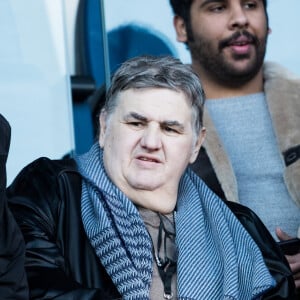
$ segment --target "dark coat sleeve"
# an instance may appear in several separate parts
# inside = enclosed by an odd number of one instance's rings
[[[45,158],[40,158],[23,169],[8,189],[9,205],[23,233],[26,244],[26,268],[30,291],[30,299],[49,299],[66,300],[70,299],[87,300],[97,299],[101,300],[118,299],[119,295],[108,276],[98,260],[86,237],[81,223],[80,210],[81,181],[71,182],[72,177],[78,179],[79,175],[72,176],[72,171],[60,171],[59,161],[55,162]]]
[[[27,282],[24,265],[25,257],[25,244],[20,230],[16,222],[7,205],[6,188],[6,164],[10,143],[10,127],[8,123],[0,113],[0,296],[2,300],[9,299],[28,299],[28,291]]]

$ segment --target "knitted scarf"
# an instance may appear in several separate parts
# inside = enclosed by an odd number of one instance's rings
[[[262,294],[274,285],[274,281],[264,263],[260,250],[240,223],[223,202],[214,193],[209,190],[200,178],[188,169],[182,177],[179,187],[176,217],[176,241],[178,248],[178,299],[186,300],[225,299],[259,299]],[[87,236],[101,262],[114,282],[123,299],[149,299],[149,295],[152,273],[152,243],[149,235],[136,207],[109,179],[104,169],[102,151],[97,142],[89,152],[76,158],[79,170],[83,178],[81,203],[82,219]]]

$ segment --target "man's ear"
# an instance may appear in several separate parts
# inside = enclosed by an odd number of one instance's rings
[[[272,32],[272,30],[269,26],[268,28],[268,34],[270,35]]]
[[[205,139],[206,133],[206,128],[204,127],[202,127],[198,136],[196,143],[192,152],[191,157],[189,162],[192,164],[196,160],[199,153],[201,147]]]
[[[100,129],[99,138],[99,143],[101,148],[103,148],[105,143],[105,135],[107,127],[107,114],[105,110],[101,110],[101,112],[99,118]]]
[[[177,41],[179,42],[183,42],[183,43],[187,42],[187,37],[186,26],[184,21],[182,17],[178,16],[174,16],[173,23],[176,33]]]

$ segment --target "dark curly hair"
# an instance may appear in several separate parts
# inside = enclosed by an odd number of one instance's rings
[[[183,18],[184,22],[188,24],[190,23],[190,8],[194,0],[171,0],[169,1],[172,8],[174,14],[179,16]],[[266,11],[267,5],[267,0],[262,0],[264,5],[267,19],[268,22],[267,9]]]

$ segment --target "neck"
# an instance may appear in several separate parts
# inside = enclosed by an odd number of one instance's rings
[[[164,214],[167,214],[173,212],[175,208],[177,200],[177,192],[171,194],[167,192],[161,191],[152,191],[138,190],[129,191],[129,193],[127,190],[126,194],[131,201],[135,204],[146,209],[147,209]]]
[[[199,76],[201,80],[207,99],[212,99],[227,98],[247,95],[250,94],[258,93],[263,91],[263,72],[262,68],[256,75],[256,76],[247,82],[238,86],[230,86],[226,83],[223,83],[215,79],[200,66],[193,63],[192,66]]]

